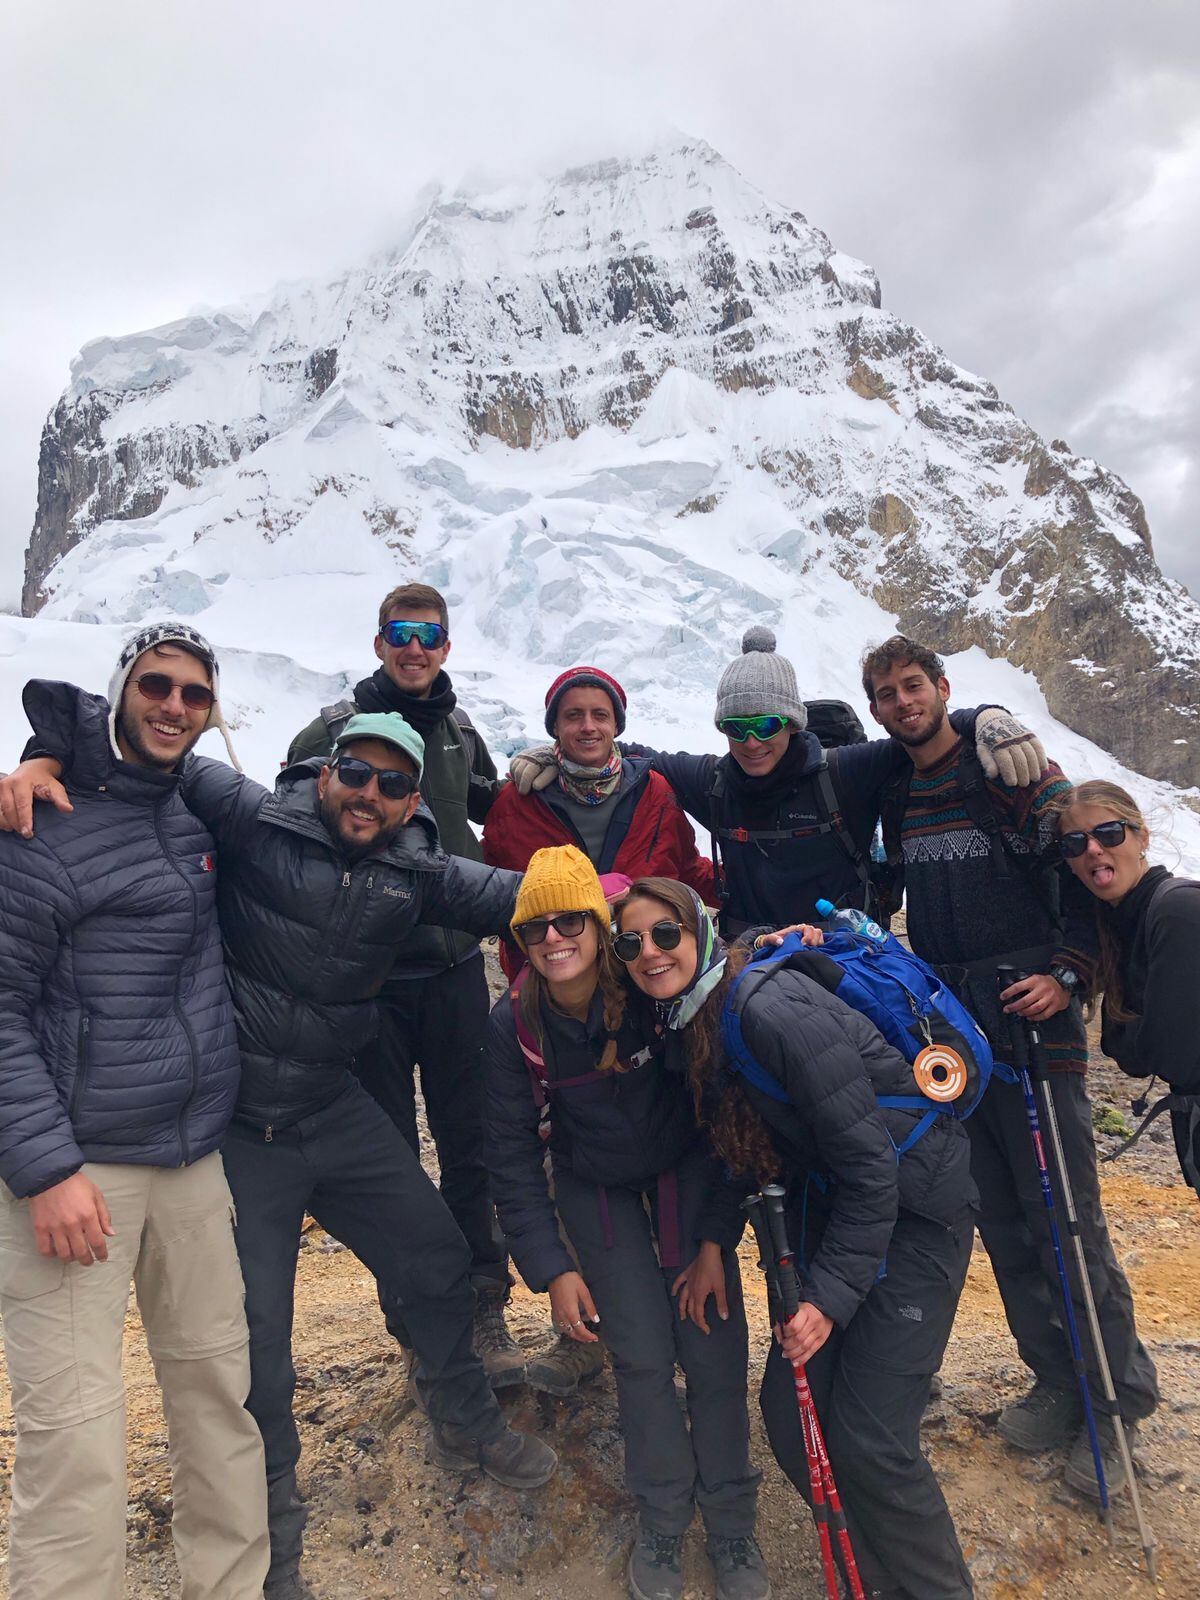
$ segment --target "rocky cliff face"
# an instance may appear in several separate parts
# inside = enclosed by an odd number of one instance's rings
[[[664,148],[636,162],[602,162],[527,189],[436,198],[395,253],[338,281],[84,348],[43,435],[37,516],[27,558],[25,611],[92,620],[131,620],[163,607],[201,611],[238,581],[375,570],[372,542],[446,584],[492,646],[548,663],[604,646],[614,663],[671,694],[704,678],[729,655],[746,616],[792,619],[809,604],[816,631],[831,573],[942,651],[979,647],[1035,672],[1053,714],[1140,771],[1184,786],[1200,784],[1200,607],[1157,570],[1142,504],[1122,481],[1060,442],[1044,443],[984,381],[958,367],[918,331],[881,308],[877,279],[797,214],[765,199],[705,145]],[[866,642],[843,633],[822,642],[845,655]],[[581,585],[596,606],[581,628]]]

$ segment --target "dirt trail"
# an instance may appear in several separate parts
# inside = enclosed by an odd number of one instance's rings
[[[302,1250],[297,1295],[296,1345],[305,1478],[312,1503],[308,1573],[320,1600],[551,1600],[622,1600],[622,1558],[633,1524],[621,1484],[620,1438],[609,1375],[572,1402],[538,1401],[523,1391],[507,1406],[516,1426],[544,1430],[562,1455],[562,1472],[542,1494],[519,1498],[479,1475],[447,1475],[424,1462],[425,1422],[403,1402],[403,1370],[382,1326],[369,1276],[354,1258],[315,1232]],[[1164,1403],[1141,1432],[1144,1503],[1160,1544],[1158,1589],[1145,1579],[1126,1498],[1118,1504],[1116,1549],[1110,1551],[1094,1514],[1060,1483],[1062,1455],[1028,1458],[1005,1448],[991,1427],[1001,1406],[1026,1387],[985,1257],[977,1246],[944,1369],[945,1397],[927,1421],[926,1442],[952,1507],[981,1600],[1137,1600],[1200,1594],[1200,1206],[1177,1180],[1170,1146],[1147,1138],[1119,1168],[1104,1167],[1105,1199],[1116,1247],[1133,1284],[1141,1329],[1158,1365]],[[129,1596],[139,1600],[179,1593],[168,1530],[170,1507],[165,1428],[135,1312],[126,1328],[130,1427]],[[810,1518],[771,1457],[754,1411],[755,1453],[765,1473],[759,1527],[779,1600],[822,1594]],[[760,1371],[768,1337],[761,1282],[745,1247],[742,1267],[752,1325],[752,1369]],[[531,1351],[547,1340],[545,1301],[517,1290],[511,1315],[515,1333]],[[687,1550],[688,1600],[711,1597],[713,1586],[697,1529]],[[0,1494],[6,1493],[14,1443],[6,1384],[0,1384]],[[1112,1070],[1098,1063],[1091,1082],[1095,1099],[1125,1105],[1129,1095]]]

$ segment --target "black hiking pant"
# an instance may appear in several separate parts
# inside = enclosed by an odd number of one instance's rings
[[[419,1154],[415,1076],[418,1066],[429,1127],[437,1150],[441,1193],[471,1250],[470,1276],[474,1282],[510,1285],[507,1254],[491,1202],[483,1152],[484,1132],[483,1048],[490,1003],[483,958],[477,955],[431,976],[391,981],[379,1001],[380,1027],[375,1041],[359,1055],[355,1070],[362,1084],[387,1113],[415,1153]],[[381,1290],[380,1300],[391,1332],[404,1336],[394,1310]]]
[[[302,1223],[306,1211],[357,1256],[401,1307],[406,1334],[419,1359],[414,1374],[431,1419],[462,1427],[483,1441],[501,1434],[505,1422],[472,1345],[474,1299],[468,1276],[469,1254],[464,1239],[436,1189],[391,1121],[358,1084],[348,1077],[345,1091],[318,1113],[266,1139],[262,1128],[234,1121],[221,1150],[237,1213],[236,1238],[245,1286],[250,1340],[251,1386],[247,1404],[262,1433],[266,1461],[272,1583],[298,1568],[306,1513],[295,1479],[301,1444],[293,1413],[295,1374],[292,1355],[294,1287]]]
[[[902,1212],[888,1248],[885,1270],[845,1329],[835,1330],[806,1367],[864,1588],[912,1600],[964,1600],[974,1592],[948,1507],[921,1446],[920,1427],[932,1376],[940,1366],[966,1276],[973,1240],[973,1214],[967,1209],[952,1229]],[[791,1366],[773,1340],[759,1398],[772,1451],[796,1488],[810,1501],[808,1470]],[[801,1237],[797,1218],[789,1217],[790,1238]]]
[[[648,1532],[676,1535],[687,1531],[698,1505],[708,1532],[733,1538],[754,1533],[759,1473],[750,1463],[747,1383],[748,1335],[736,1253],[726,1254],[727,1322],[718,1318],[711,1298],[708,1307],[709,1335],[679,1317],[672,1284],[699,1249],[696,1227],[710,1169],[706,1159],[692,1155],[677,1168],[679,1261],[670,1265],[661,1241],[675,1230],[663,1227],[658,1184],[646,1191],[581,1182],[560,1158],[552,1158],[556,1205],[600,1317],[600,1331],[612,1358],[625,1456],[625,1482],[638,1504],[641,1527]],[[686,1380],[688,1420],[681,1413],[673,1384],[677,1361]]]
[[[1077,1384],[1064,1318],[1062,1294],[1021,1086],[993,1078],[981,1103],[965,1124],[972,1144],[971,1167],[981,1198],[978,1223],[1020,1357],[1039,1380],[1074,1392]],[[1155,1367],[1137,1333],[1131,1289],[1114,1253],[1101,1202],[1091,1110],[1084,1073],[1057,1070],[1047,1074],[1079,1221],[1080,1237],[1120,1409],[1126,1420],[1142,1420],[1155,1409],[1159,1397]],[[1095,1404],[1103,1402],[1061,1196],[1055,1184],[1056,1208],[1077,1322]],[[1043,1142],[1054,1173],[1048,1134],[1043,1127]]]

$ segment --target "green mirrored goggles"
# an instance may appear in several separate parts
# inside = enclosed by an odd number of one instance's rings
[[[765,714],[752,716],[723,718],[719,724],[720,731],[736,742],[743,742],[752,735],[757,741],[766,741],[774,737],[787,727],[788,718],[775,714]]]

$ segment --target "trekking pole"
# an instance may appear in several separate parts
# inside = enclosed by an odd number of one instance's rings
[[[1065,1257],[1063,1252],[1055,1202],[1031,1072],[1032,1041],[1024,1020],[1006,1013],[1015,1067],[1019,1075],[1063,1302],[1065,1324],[1097,1478],[1102,1515],[1110,1545],[1113,1541],[1112,1513],[1095,1415]],[[1027,975],[1014,968],[999,965],[996,970],[998,990],[1003,991]],[[1059,1170],[1061,1192],[1063,1171],[1060,1161]]]
[[[830,1523],[835,1533],[852,1600],[866,1600],[849,1536],[846,1521],[804,1365],[794,1361],[793,1376],[809,1477],[812,1513],[817,1528],[827,1599],[839,1600],[840,1594]],[[759,1251],[759,1266],[767,1278],[769,1314],[773,1325],[789,1320],[799,1308],[800,1300],[793,1255],[787,1240],[783,1204],[785,1190],[777,1185],[768,1185],[761,1194],[749,1196],[743,1204],[755,1233]]]
[[[1144,1515],[1139,1488],[1123,1419],[1121,1415],[1089,1276],[1055,1108],[1051,1093],[1040,1027],[1035,1019],[1022,1019],[1029,1042],[1033,1076],[1037,1084],[1066,1217],[1104,1400],[1110,1411],[1119,1452],[1125,1473],[1147,1570],[1152,1582],[1157,1582],[1154,1535]],[[1097,1460],[1098,1482],[1103,1483],[1100,1473],[1099,1447],[1093,1415],[1089,1411],[1088,1420],[1093,1453]],[[1110,1540],[1112,1536],[1111,1510],[1106,1506],[1106,1519]]]

